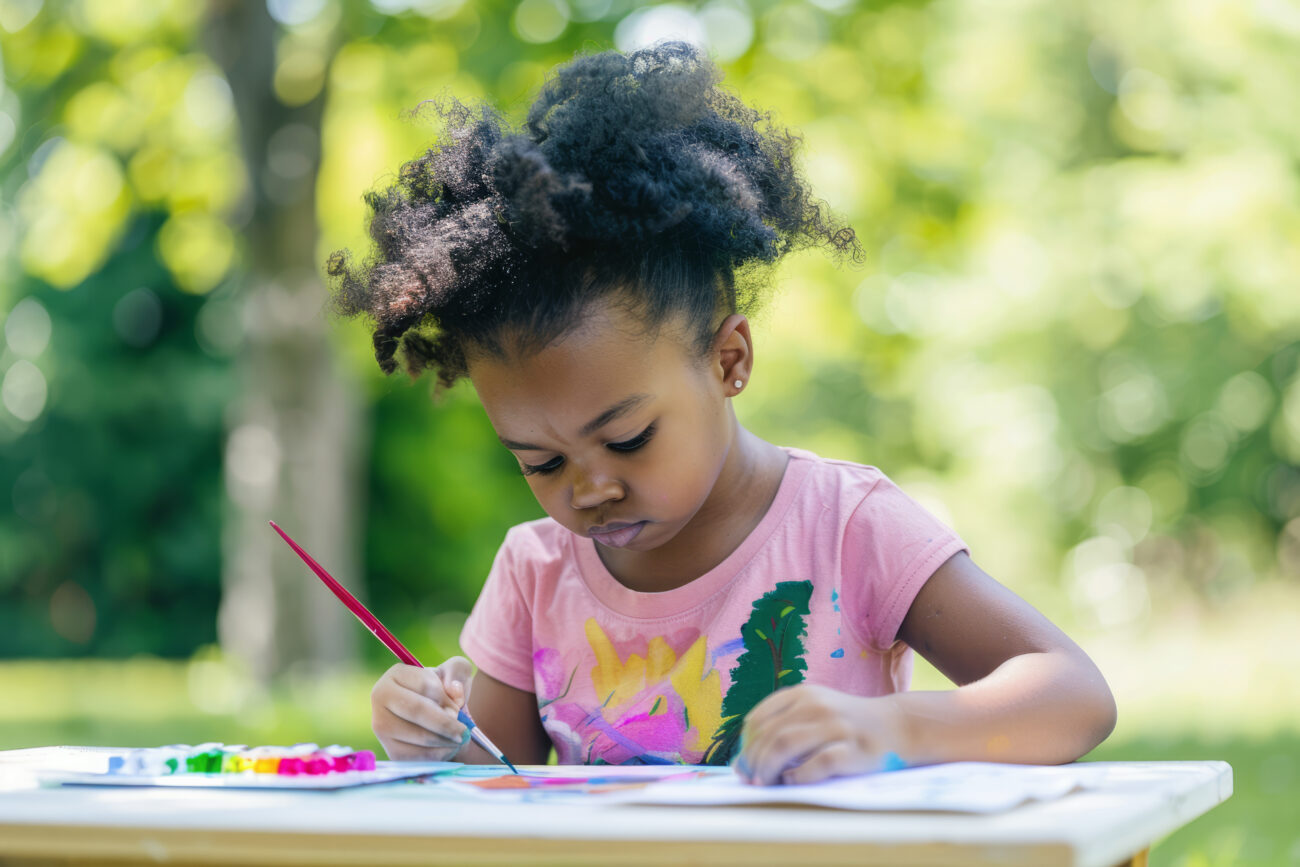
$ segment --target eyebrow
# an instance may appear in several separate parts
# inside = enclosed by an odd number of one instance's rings
[[[650,394],[638,393],[630,396],[609,407],[583,426],[579,432],[581,436],[588,436],[613,421],[624,416],[652,398]],[[500,441],[510,450],[528,450],[545,451],[544,447],[514,441],[499,436]]]

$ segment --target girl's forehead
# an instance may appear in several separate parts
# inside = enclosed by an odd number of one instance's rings
[[[506,351],[499,355],[477,354],[469,359],[469,376],[494,424],[518,423],[516,416],[531,417],[541,414],[561,418],[597,411],[637,394],[656,396],[677,390],[687,383],[699,362],[679,328],[670,323],[651,332],[616,307],[593,312],[580,325],[544,347],[530,351],[511,350],[509,341],[505,342]]]
[[[578,323],[555,339],[540,347],[507,332],[500,342],[502,352],[472,354],[468,363],[470,378],[475,380],[505,376],[515,380],[552,379],[558,377],[577,382],[615,373],[624,378],[632,370],[644,369],[648,366],[676,368],[698,362],[683,323],[672,319],[652,329],[634,312],[625,305],[609,301],[589,304]]]

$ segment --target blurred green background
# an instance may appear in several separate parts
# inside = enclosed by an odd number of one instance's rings
[[[1288,93],[1300,76],[1300,7],[1292,0],[962,0],[895,2],[733,0],[636,6],[625,0],[209,0],[0,0],[0,745],[335,741],[370,747],[368,687],[390,662],[266,527],[276,519],[429,663],[456,652],[456,636],[507,526],[541,514],[465,384],[433,401],[430,383],[380,375],[364,327],[328,316],[321,266],[331,250],[367,248],[363,193],[387,182],[440,133],[417,108],[427,98],[488,99],[519,121],[548,70],[578,50],[629,49],[669,35],[707,44],[733,90],[804,135],[803,168],[816,191],[857,229],[869,257],[864,269],[839,269],[821,254],[794,255],[781,266],[777,296],[757,321],[758,371],[736,410],[765,439],[877,465],[963,534],[981,565],[1063,625],[1100,663],[1119,699],[1120,726],[1092,759],[1226,758],[1235,768],[1234,798],[1155,848],[1153,864],[1300,864],[1300,641],[1300,163],[1300,118]],[[928,668],[916,685],[943,684]]]

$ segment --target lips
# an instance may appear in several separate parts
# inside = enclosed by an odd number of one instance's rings
[[[646,524],[646,520],[633,523],[619,522],[613,522],[597,527],[590,528],[588,532],[591,538],[604,545],[617,548],[626,546],[639,534]]]

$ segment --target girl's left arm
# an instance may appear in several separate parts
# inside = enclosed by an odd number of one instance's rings
[[[1116,706],[1103,676],[1085,652],[1037,610],[982,571],[961,552],[942,565],[926,582],[913,602],[897,636],[958,685],[956,689],[936,692],[908,692],[867,699],[808,684],[780,690],[756,706],[745,721],[742,752],[736,763],[743,776],[756,783],[802,782],[879,769],[885,754],[892,751],[910,765],[965,760],[1052,764],[1074,761],[1104,740],[1115,726]]]

